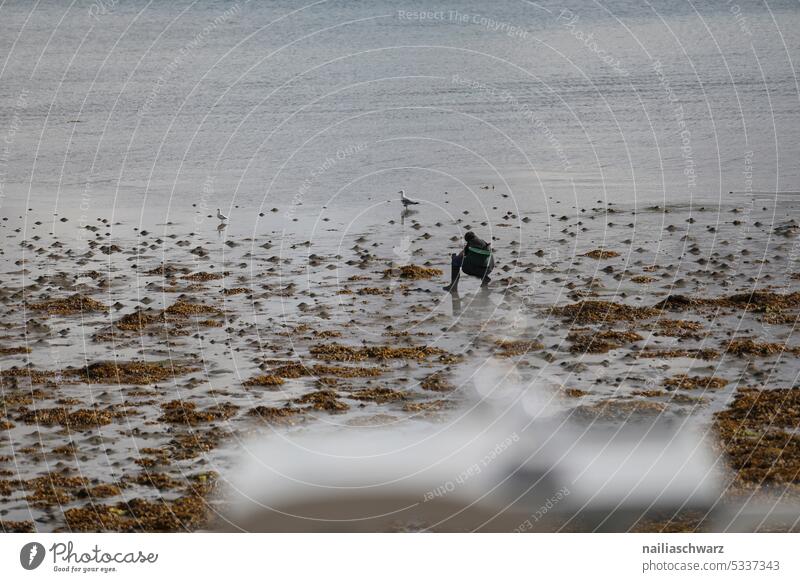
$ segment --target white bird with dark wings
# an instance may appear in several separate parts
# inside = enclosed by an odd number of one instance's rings
[[[410,205],[414,205],[419,204],[419,202],[415,200],[406,197],[405,194],[404,190],[400,190],[399,193],[401,196],[401,203],[406,207]]]

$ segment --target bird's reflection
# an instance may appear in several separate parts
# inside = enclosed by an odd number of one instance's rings
[[[401,212],[401,224],[403,224],[404,226],[406,216],[410,216],[418,213],[418,211],[407,208],[404,208]]]

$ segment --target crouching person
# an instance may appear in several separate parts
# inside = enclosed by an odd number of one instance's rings
[[[465,235],[466,246],[460,253],[451,255],[451,283],[443,288],[447,291],[454,292],[458,289],[458,282],[462,271],[468,275],[482,279],[482,286],[487,286],[491,280],[489,276],[494,267],[494,259],[490,244],[479,238],[469,230]]]

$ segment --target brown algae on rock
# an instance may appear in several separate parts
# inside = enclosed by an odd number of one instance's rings
[[[248,414],[272,424],[287,425],[292,425],[304,420],[302,409],[287,407],[281,407],[283,408],[264,406],[257,406],[249,410]]]
[[[589,329],[572,331],[567,335],[567,340],[571,342],[570,351],[577,353],[605,353],[611,350],[620,348],[627,344],[639,341],[643,339],[639,334],[631,331],[604,330],[598,331]]]
[[[373,388],[358,390],[348,393],[348,397],[353,399],[374,402],[380,404],[400,400],[406,400],[408,397],[407,393],[401,391],[397,391],[387,388],[380,387],[378,388]]]
[[[715,307],[739,308],[750,311],[779,311],[785,309],[800,309],[800,292],[795,292],[783,294],[770,291],[754,291],[747,293],[739,293],[715,298],[691,297],[680,295],[671,295],[654,306],[658,308],[681,311],[691,309]]]
[[[495,346],[498,348],[496,354],[501,357],[510,357],[523,355],[529,352],[542,350],[545,347],[543,343],[537,340],[508,340],[503,339],[495,341]]]
[[[614,258],[620,256],[619,252],[601,249],[596,249],[585,253],[582,255],[593,259],[597,259],[601,260],[605,259]]]
[[[691,349],[643,349],[635,353],[636,358],[657,358],[661,359],[674,358],[687,358],[707,360],[712,360],[720,358],[719,352],[713,349],[701,348],[693,348]]]
[[[447,352],[439,348],[425,346],[409,347],[376,346],[354,347],[334,343],[330,344],[318,344],[311,347],[310,352],[313,356],[324,360],[347,361],[361,361],[370,359],[383,360],[396,359],[423,360],[432,356],[446,356]]]
[[[741,339],[735,339],[726,344],[723,344],[723,348],[726,353],[738,356],[753,356],[764,357],[781,354],[785,352],[795,355],[800,354],[800,348],[796,347],[791,348],[783,344],[767,342],[758,342],[750,338],[745,338]]]
[[[658,281],[657,278],[645,275],[638,275],[631,277],[631,281],[638,284],[650,284]]]
[[[174,315],[185,317],[189,317],[199,315],[222,315],[223,311],[216,307],[200,303],[180,300],[163,310],[165,314]]]
[[[194,531],[206,525],[210,517],[209,507],[203,496],[191,494],[172,500],[159,499],[154,502],[138,498],[112,506],[95,504],[66,510],[64,514],[67,528],[73,532],[155,532]]]
[[[722,388],[728,384],[727,380],[713,376],[707,377],[684,375],[675,376],[667,379],[662,383],[672,389],[684,389],[688,390],[699,389],[705,390]]]
[[[768,389],[740,388],[728,408],[716,414],[714,426],[719,436],[720,442],[738,481],[745,483],[760,485],[767,483],[800,484],[800,399],[800,389],[796,388]]]
[[[196,367],[180,364],[174,361],[149,362],[137,361],[130,362],[98,362],[91,364],[82,370],[76,371],[75,374],[88,383],[99,384],[135,384],[139,385],[155,383],[196,371]]]
[[[388,278],[395,277],[412,280],[428,279],[434,277],[442,276],[443,272],[441,269],[425,267],[414,265],[406,265],[396,268],[392,268],[384,270],[384,277]]]
[[[84,430],[94,428],[111,423],[116,415],[109,410],[91,409],[83,409],[72,411],[64,407],[50,408],[29,410],[25,411],[16,419],[26,424],[50,426],[57,424],[69,429]]]
[[[174,424],[181,424],[193,426],[218,420],[224,420],[232,417],[239,408],[231,404],[218,404],[203,410],[198,410],[196,404],[182,400],[174,400],[162,404],[161,406],[163,413],[158,421]]]
[[[17,347],[0,347],[0,356],[14,355],[19,354],[26,354],[31,352],[31,348],[24,346],[19,346]]]
[[[199,272],[198,273],[188,274],[181,277],[182,279],[191,281],[196,282],[201,282],[217,280],[223,279],[228,273],[221,274],[217,273]]]
[[[270,374],[265,374],[263,375],[255,376],[243,382],[243,385],[248,387],[255,386],[279,386],[285,383],[284,379],[278,375]]]
[[[296,404],[306,404],[311,408],[317,410],[322,410],[330,412],[339,412],[349,410],[350,406],[346,403],[341,401],[337,392],[328,389],[315,391],[306,394],[292,401]]]
[[[656,335],[692,339],[702,339],[700,333],[703,329],[703,325],[698,322],[686,320],[660,319],[655,322],[656,331]]]
[[[438,392],[448,392],[454,390],[454,386],[445,378],[441,372],[436,372],[425,377],[420,383],[421,387],[426,390]]]
[[[618,303],[600,300],[586,300],[571,304],[553,307],[550,311],[555,315],[562,317],[574,323],[585,324],[619,322],[632,322],[657,316],[659,312],[655,309],[647,307],[636,307]]]
[[[56,299],[51,299],[41,302],[29,304],[27,308],[36,311],[44,311],[48,314],[53,316],[60,315],[72,315],[81,313],[102,312],[108,312],[109,308],[105,305],[83,294],[77,293],[66,298]]]
[[[335,366],[320,364],[307,365],[297,362],[289,362],[278,366],[269,371],[266,376],[274,376],[280,378],[298,378],[308,376],[320,377],[325,376],[340,378],[356,378],[375,377],[384,373],[384,369],[373,367],[347,366]]]

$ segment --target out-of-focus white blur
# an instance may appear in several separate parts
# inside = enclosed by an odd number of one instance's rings
[[[605,426],[598,422],[577,424],[564,414],[544,413],[546,405],[532,396],[519,398],[514,409],[505,406],[507,399],[480,395],[480,402],[446,424],[431,424],[430,430],[421,432],[418,427],[372,427],[324,434],[275,434],[245,446],[239,469],[229,484],[230,509],[225,516],[225,529],[252,531],[380,531],[413,530],[448,531],[625,531],[651,516],[682,510],[719,511],[721,465],[700,434],[675,421],[632,418],[618,426]]]

